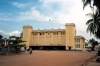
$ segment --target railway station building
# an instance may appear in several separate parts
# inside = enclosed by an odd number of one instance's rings
[[[66,23],[65,25],[65,29],[59,29],[61,28],[57,29],[49,29],[39,30],[41,29],[35,30],[31,27],[33,26],[28,25],[24,26],[23,25],[23,29],[22,34],[23,32],[22,36],[22,40],[26,41],[25,44],[26,44],[26,48],[30,47],[34,50],[81,50],[85,49],[85,38],[82,36],[76,36],[76,31],[75,24],[73,23]]]

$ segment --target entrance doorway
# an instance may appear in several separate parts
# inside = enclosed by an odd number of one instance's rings
[[[69,50],[71,50],[71,46],[69,46]]]
[[[65,50],[65,46],[31,46],[33,50]]]

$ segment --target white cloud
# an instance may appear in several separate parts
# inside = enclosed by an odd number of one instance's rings
[[[25,8],[26,6],[26,4],[24,4],[16,2],[11,2],[11,4],[19,8]]]
[[[42,22],[40,21],[44,22],[49,21],[50,18],[52,21],[52,18],[46,15],[41,14],[40,12],[32,7],[31,6],[30,10],[24,12],[20,12],[19,15],[20,16],[15,16],[7,14],[1,13],[0,14],[0,20],[3,21],[15,21],[13,22],[18,21],[20,22],[21,21],[33,20],[38,21]]]
[[[75,23],[75,20],[79,19],[81,15],[83,16],[82,12],[83,14],[83,10],[82,7],[83,9],[82,4],[80,0],[79,1],[71,0],[40,0],[41,3],[42,1],[42,7],[45,7],[48,8],[46,9],[51,8],[53,12],[50,16],[54,17],[52,18],[57,22],[61,23],[65,24],[63,23],[69,22],[73,20]],[[56,10],[52,8],[52,6],[53,4],[57,5],[61,8],[57,11],[54,11]],[[56,3],[57,4],[55,4],[55,3]]]
[[[89,33],[86,33],[87,26],[86,25],[86,21],[90,18],[85,16],[87,15],[84,15],[91,12],[91,8],[90,10],[87,6],[83,12],[83,5],[81,0],[76,0],[78,1],[74,0],[40,0],[41,4],[42,2],[42,7],[44,7],[46,9],[50,8],[50,9],[52,12],[52,14],[50,15],[53,19],[52,23],[53,22],[55,22],[63,24],[68,23],[75,23],[77,32],[77,35],[81,35],[85,37],[87,39],[91,38],[92,36],[91,37]],[[53,7],[54,4],[59,6],[59,10],[56,11]]]
[[[15,31],[9,32],[9,33],[2,30],[0,30],[0,34],[1,33],[5,35],[12,36],[19,36],[20,34],[20,32],[16,30]]]
[[[42,7],[46,8],[51,9],[56,6],[57,6],[61,9],[58,9],[62,11],[68,10],[73,7],[74,7],[74,3],[75,4],[79,1],[73,0],[39,0],[41,1],[38,1],[42,3]],[[54,8],[53,10],[55,10]]]
[[[0,30],[0,33],[3,33],[3,30]]]
[[[5,33],[11,36],[19,36],[20,34],[20,32],[16,30],[17,31],[13,31],[9,33]]]
[[[30,20],[43,21],[49,21],[49,19],[53,19],[49,17],[42,14],[37,10],[36,10],[32,7],[29,11],[25,12],[21,12],[19,18],[18,16],[17,20],[22,21],[26,20]]]

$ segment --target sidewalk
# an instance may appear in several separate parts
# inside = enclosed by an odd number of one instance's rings
[[[97,57],[96,57],[90,61],[86,66],[100,66],[100,62],[96,62]]]

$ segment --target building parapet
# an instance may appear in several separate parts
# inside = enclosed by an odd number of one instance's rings
[[[86,39],[82,36],[75,36],[75,38],[77,38],[84,39],[84,40]]]
[[[33,30],[33,32],[57,32],[61,31],[62,33],[62,31],[65,32],[65,29],[54,29],[48,30],[44,29],[46,30]]]
[[[74,26],[75,28],[75,24],[73,23],[66,23],[65,26]]]
[[[33,27],[29,25],[25,25],[25,26],[22,27],[24,28],[31,28]]]

